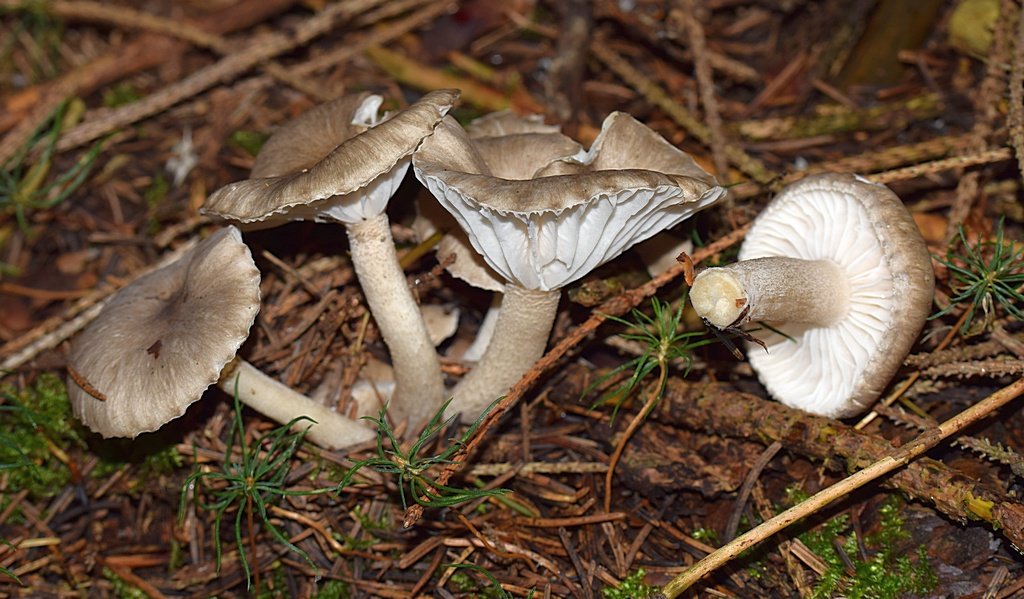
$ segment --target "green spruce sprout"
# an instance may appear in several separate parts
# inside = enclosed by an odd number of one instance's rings
[[[494,403],[458,438],[450,439],[449,445],[439,453],[429,456],[421,455],[425,447],[446,429],[453,419],[445,420],[443,415],[450,399],[441,407],[408,449],[404,449],[386,418],[386,408],[382,409],[377,417],[365,417],[378,427],[377,456],[356,462],[346,473],[338,485],[339,490],[345,488],[360,469],[367,467],[382,473],[392,474],[397,477],[400,497],[403,509],[408,508],[409,499],[425,507],[449,507],[477,499],[496,496],[506,493],[506,489],[486,489],[464,488],[438,484],[432,474],[432,468],[451,463],[452,459],[464,448],[490,410]]]
[[[595,405],[613,402],[613,419],[623,403],[632,396],[636,389],[649,375],[657,370],[658,378],[639,413],[631,420],[611,456],[605,482],[605,510],[610,512],[611,488],[615,467],[629,439],[658,403],[663,395],[666,387],[670,362],[681,361],[687,374],[692,363],[692,350],[711,342],[702,338],[702,332],[682,332],[681,324],[686,297],[679,300],[677,310],[672,310],[670,305],[656,298],[652,298],[651,316],[639,310],[632,310],[633,322],[614,316],[608,316],[609,319],[629,327],[631,331],[620,335],[625,339],[638,342],[645,348],[641,354],[601,377],[584,391],[585,396],[595,388],[627,372],[632,371],[626,380],[603,395]]]
[[[316,495],[332,492],[332,487],[308,490],[289,490],[284,487],[291,468],[291,461],[303,442],[307,429],[293,431],[292,427],[300,422],[313,422],[308,417],[299,417],[252,440],[251,444],[246,445],[241,406],[236,391],[234,405],[235,414],[228,437],[224,460],[219,470],[204,470],[199,467],[186,479],[182,489],[179,506],[179,522],[184,519],[190,489],[194,491],[193,498],[199,508],[214,513],[214,542],[217,566],[220,567],[222,551],[219,533],[222,521],[228,512],[234,511],[234,538],[246,578],[247,588],[252,588],[252,578],[259,589],[259,571],[252,569],[245,555],[242,529],[247,530],[253,559],[256,559],[256,517],[275,539],[289,550],[303,558],[311,567],[316,567],[307,553],[289,541],[285,534],[270,520],[269,508],[283,497]],[[210,502],[201,502],[200,494],[210,497]]]
[[[959,305],[966,304],[967,315],[959,332],[965,336],[978,333],[991,327],[998,306],[1011,316],[1024,322],[1024,244],[1012,242],[1005,237],[1003,219],[997,225],[993,240],[968,243],[962,225],[957,235],[947,248],[945,259],[935,258],[949,269],[951,290],[950,305],[933,315],[933,319],[943,316]],[[974,322],[980,309],[982,317],[980,326]]]

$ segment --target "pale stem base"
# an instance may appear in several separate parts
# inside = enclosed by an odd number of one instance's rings
[[[461,413],[463,421],[473,421],[494,401],[507,393],[510,389],[544,353],[557,310],[560,294],[559,290],[550,291],[530,290],[509,284],[506,288],[491,341],[479,363],[453,390],[454,399],[448,407],[447,414]]]
[[[415,430],[430,419],[440,407],[444,396],[443,378],[438,358],[419,309],[411,294],[404,274],[399,264],[386,213],[367,220],[346,225],[353,265],[373,317],[389,350],[395,375],[395,390],[388,409],[396,423],[408,418],[411,430]]]
[[[236,358],[222,371],[218,386],[226,393],[234,397],[236,390],[236,380],[238,397],[242,403],[278,422],[284,424],[300,416],[306,416],[316,421],[308,431],[306,438],[322,448],[341,449],[363,443],[375,438],[375,433],[369,427],[341,415],[270,377],[246,361]],[[295,424],[298,430],[311,425],[307,420]]]
[[[708,269],[697,275],[690,292],[690,300],[697,314],[718,328],[736,327],[752,321],[804,323],[819,326],[831,326],[846,315],[849,303],[850,287],[846,276],[840,265],[828,260],[806,260],[782,257],[768,257],[742,261],[728,266]]]

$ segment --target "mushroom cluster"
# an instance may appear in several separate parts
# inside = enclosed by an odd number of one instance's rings
[[[492,337],[483,329],[475,345],[484,348],[477,364],[450,392],[449,412],[472,420],[507,391],[544,353],[563,288],[633,246],[680,222],[723,197],[724,189],[686,154],[628,114],[611,113],[589,150],[538,118],[495,112],[464,127],[447,115],[459,92],[443,90],[429,93],[406,109],[380,116],[381,97],[368,94],[350,95],[317,107],[278,129],[259,152],[250,177],[212,193],[202,211],[244,227],[265,228],[296,220],[333,221],[345,225],[355,273],[391,358],[366,384],[372,397],[386,396],[390,416],[415,431],[434,415],[448,396],[433,338],[398,262],[386,208],[410,166],[438,203],[421,207],[420,230],[447,229],[438,251],[451,273],[502,297],[492,313]],[[854,414],[877,397],[919,332],[930,302],[933,283],[928,253],[902,203],[887,189],[851,175],[811,176],[785,190],[755,222],[736,265],[704,270],[695,280],[690,299],[708,324],[730,329],[751,321],[769,321],[779,333],[766,335],[767,353],[753,352],[751,360],[771,394],[785,403],[834,417]],[[69,394],[77,417],[104,436],[137,436],[177,417],[213,383],[281,423],[305,415],[315,419],[309,438],[324,447],[347,447],[373,438],[372,430],[276,382],[236,356],[259,310],[259,273],[238,229],[230,225],[214,233],[179,260],[123,289],[75,341],[69,356]],[[446,314],[448,335],[458,316]]]
[[[696,276],[689,296],[695,311],[711,325],[720,329],[736,328],[751,322],[770,322],[771,328],[760,335],[767,352],[751,346],[749,361],[772,396],[785,404],[828,417],[847,417],[861,412],[877,399],[909,351],[926,321],[933,297],[934,277],[928,250],[912,218],[900,199],[887,187],[850,174],[827,174],[807,177],[783,190],[755,221],[741,249],[737,264],[705,270]]]
[[[383,98],[368,94],[346,96],[309,111],[276,131],[260,150],[249,179],[231,184],[213,193],[202,208],[204,213],[225,219],[265,227],[296,220],[334,221],[345,224],[353,265],[369,307],[391,355],[396,383],[389,407],[397,420],[408,419],[414,429],[425,423],[438,410],[444,398],[444,384],[437,355],[397,257],[385,209],[409,167],[410,157],[459,97],[455,90],[441,90],[429,93],[409,107],[381,119],[377,114]]]

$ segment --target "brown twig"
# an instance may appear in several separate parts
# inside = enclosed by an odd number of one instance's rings
[[[737,494],[734,505],[723,534],[723,540],[728,542],[735,538],[746,503],[761,473],[782,447],[780,441],[775,441],[766,448],[752,465]]]
[[[127,43],[114,48],[94,60],[63,75],[54,81],[32,87],[3,98],[4,110],[0,110],[0,131],[10,129],[0,142],[0,164],[4,163],[27,142],[32,133],[68,96],[88,94],[102,86],[136,72],[162,64],[185,51],[186,45],[165,36],[146,33]],[[222,34],[246,28],[282,11],[295,4],[296,0],[243,0],[243,1],[189,22],[195,28],[213,33]],[[19,4],[13,0],[2,0],[0,6],[13,7]]]
[[[115,109],[105,109],[97,111],[82,124],[68,131],[57,143],[57,149],[63,151],[92,141],[117,129],[158,113],[219,83],[231,80],[262,62],[307,43],[311,40],[337,27],[357,14],[377,5],[381,0],[344,0],[334,4],[330,4],[289,32],[273,32],[260,35],[212,65],[205,67],[174,84],[131,104]]]
[[[1008,122],[1009,136],[1017,157],[1019,170],[1024,176],[1024,17],[1018,9],[1017,34],[1014,42],[1012,65],[1009,82],[1009,97]]]
[[[794,523],[818,511],[838,499],[886,474],[903,467],[943,440],[986,417],[1024,393],[1024,378],[1021,378],[932,429],[924,432],[912,441],[860,471],[825,489],[742,535],[705,558],[663,587],[662,594],[669,599],[676,597],[698,581],[745,551],[759,544]],[[1016,530],[1005,530],[1006,534],[1017,541],[1020,531]]]
[[[650,102],[663,110],[678,124],[703,143],[710,144],[712,137],[710,129],[669,96],[663,88],[641,73],[609,47],[606,40],[597,40],[591,47],[591,53],[622,79]],[[754,158],[736,146],[728,146],[725,152],[728,159],[742,171],[749,175],[758,183],[767,184],[773,181],[775,176],[762,162]]]
[[[672,10],[670,15],[681,22],[693,53],[694,69],[705,120],[710,134],[710,144],[716,171],[716,177],[726,185],[730,182],[726,152],[727,141],[724,132],[724,127],[714,88],[714,80],[710,63],[707,53],[707,46],[704,29],[699,16],[701,11],[696,0],[677,0],[678,8]],[[730,194],[726,208],[731,209],[732,198]]]

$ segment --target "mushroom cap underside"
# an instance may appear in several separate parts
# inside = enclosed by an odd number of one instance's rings
[[[495,176],[486,156],[455,122],[446,117],[412,159],[417,176],[467,232],[474,248],[484,257],[488,265],[508,281],[527,288],[548,290],[560,288],[614,257],[632,245],[674,225],[719,199],[725,191],[688,156],[628,115],[617,113],[609,116],[593,148],[583,155],[557,157],[544,163],[534,162],[534,178],[521,180]],[[491,144],[502,138],[487,138]]]
[[[501,212],[489,208],[453,187],[441,187],[436,179],[426,178],[425,184],[444,206],[452,212],[465,230],[474,249],[483,256],[488,266],[511,283],[530,289],[548,290],[559,289],[584,276],[595,268],[616,257],[631,246],[675,225],[718,200],[720,196],[712,188],[695,197],[685,195],[678,186],[661,186],[598,192],[577,205],[559,211],[533,212]]]
[[[86,426],[105,437],[132,437],[155,430],[180,415],[215,381],[246,338],[260,306],[259,272],[236,227],[225,227],[202,242],[173,263],[143,277],[119,291],[89,326],[74,340],[68,359],[70,368],[93,389],[87,390],[71,379],[68,390],[73,412]],[[92,394],[97,392],[106,398],[102,401]]]
[[[768,352],[752,344],[747,356],[771,395],[783,403],[826,416],[845,417],[864,411],[880,395],[914,343],[928,315],[933,297],[934,279],[930,256],[911,216],[899,198],[887,188],[854,175],[832,174],[807,177],[783,190],[757,218],[740,251],[740,260],[777,256],[833,261],[847,273],[850,289],[848,313],[831,328],[791,323],[772,323],[783,335],[766,330],[754,333],[768,345]]]

